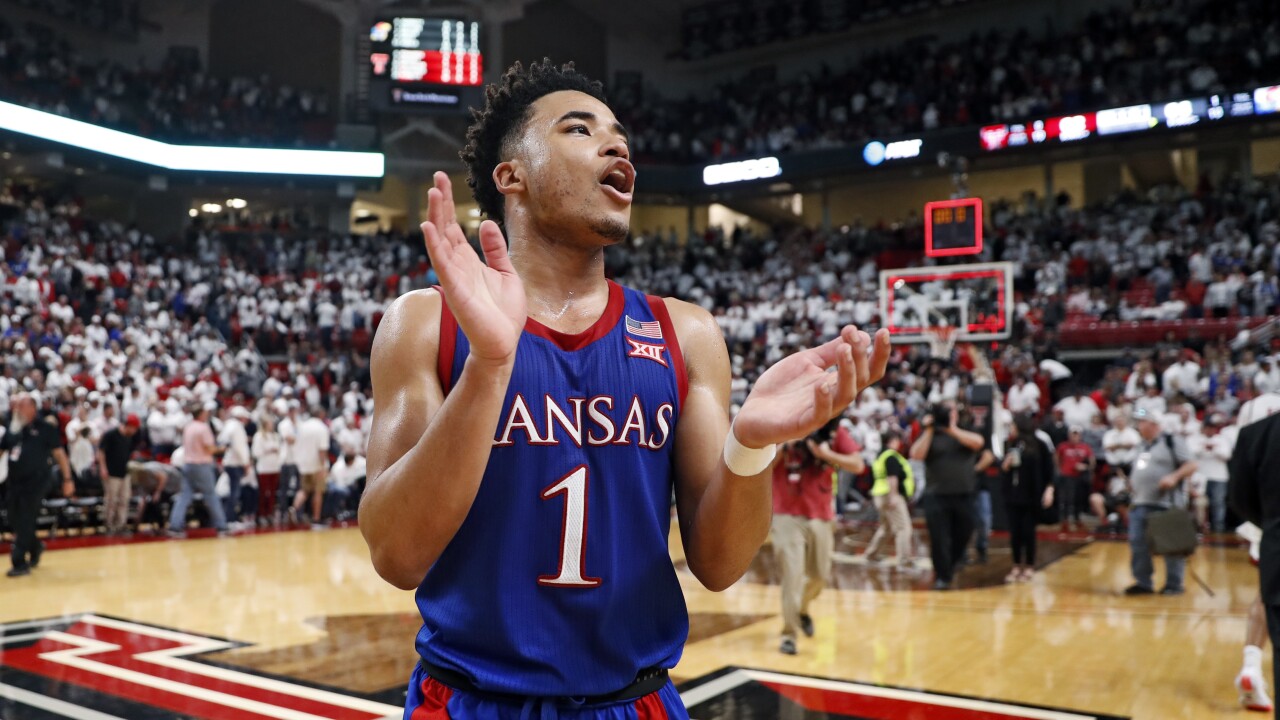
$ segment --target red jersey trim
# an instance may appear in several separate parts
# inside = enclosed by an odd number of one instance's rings
[[[688,377],[680,344],[668,309],[663,299],[658,296],[646,296],[652,313],[661,325],[663,337],[667,344],[668,351],[671,357],[671,367],[676,376],[678,388],[678,401],[677,410],[682,409],[688,390]]]
[[[625,305],[625,297],[622,287],[612,281],[608,281],[609,295],[606,307],[600,318],[589,328],[579,334],[568,334],[549,328],[531,317],[526,320],[525,332],[549,340],[565,351],[575,351],[585,347],[609,334],[617,324],[623,313]]]
[[[443,394],[447,397],[451,389],[453,364],[456,347],[458,326],[456,318],[449,307],[442,288],[436,285],[442,301],[440,325],[440,334],[438,346],[437,373]]]
[[[454,690],[431,677],[425,677],[420,686],[423,697],[422,703],[411,711],[410,720],[451,720],[447,707],[454,694]]]

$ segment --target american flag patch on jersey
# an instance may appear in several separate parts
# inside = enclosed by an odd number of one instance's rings
[[[631,334],[641,337],[658,340],[662,340],[663,338],[660,322],[656,321],[638,321],[632,318],[628,315],[625,319],[626,327],[626,331]]]

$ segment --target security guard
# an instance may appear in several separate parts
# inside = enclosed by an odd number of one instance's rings
[[[872,499],[879,515],[879,523],[864,555],[868,561],[874,560],[879,547],[887,535],[892,535],[895,546],[896,560],[899,567],[906,569],[913,566],[913,555],[911,546],[912,528],[909,505],[915,491],[914,475],[910,463],[900,452],[903,445],[902,435],[896,431],[889,431],[883,435],[882,446],[885,448],[872,465],[874,484],[871,491]]]
[[[66,452],[61,446],[61,439],[56,418],[52,416],[39,417],[36,398],[28,393],[21,393],[13,399],[11,416],[0,449],[8,452],[8,485],[6,497],[7,516],[15,537],[11,553],[12,567],[7,573],[8,578],[28,575],[33,567],[38,565],[43,546],[36,533],[41,502],[47,491],[52,461],[57,460],[63,479],[63,494],[70,497],[74,490],[70,466]]]

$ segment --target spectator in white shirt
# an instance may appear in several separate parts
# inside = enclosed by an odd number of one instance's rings
[[[1234,293],[1224,275],[1218,274],[1213,282],[1208,285],[1203,303],[1205,308],[1209,311],[1211,317],[1218,318],[1226,318],[1234,301]]]
[[[83,428],[90,428],[90,442],[96,442],[96,438],[92,435],[93,428],[88,405],[82,403],[78,408],[76,414],[67,424],[65,430],[66,436],[66,440],[69,445],[79,437]]]
[[[1259,361],[1259,369],[1253,379],[1254,388],[1260,393],[1280,392],[1280,364],[1275,361],[1273,357],[1263,356]]]
[[[1190,437],[1200,435],[1202,426],[1200,422],[1196,417],[1194,406],[1189,403],[1182,403],[1171,408],[1162,421],[1162,428],[1164,432],[1181,438],[1186,442],[1190,442]]]
[[[1180,361],[1169,366],[1163,374],[1164,394],[1168,399],[1180,394],[1186,397],[1194,397],[1199,391],[1199,376],[1201,367],[1194,359],[1194,352],[1186,349]]]
[[[1089,425],[1092,421],[1093,417],[1101,412],[1093,398],[1083,395],[1083,389],[1076,385],[1072,390],[1072,396],[1064,398],[1055,405],[1055,409],[1060,409],[1063,413],[1063,418],[1068,426],[1078,426],[1082,428]]]
[[[1203,493],[1196,493],[1196,519],[1204,526],[1206,504],[1208,512],[1208,527],[1215,533],[1226,532],[1226,465],[1231,459],[1231,454],[1235,449],[1235,432],[1226,432],[1226,416],[1215,413],[1204,418],[1204,432],[1191,434],[1187,439],[1187,446],[1196,461],[1196,473],[1192,480],[1193,487],[1203,488]],[[1229,428],[1235,431],[1235,424]]]
[[[225,516],[229,522],[239,522],[240,485],[245,476],[247,470],[252,464],[247,432],[244,423],[249,420],[249,411],[241,406],[234,406],[227,410],[222,429],[218,438],[219,445],[226,448],[222,461],[222,467],[229,480],[229,494],[224,503]]]
[[[1026,377],[1020,374],[1015,377],[1014,382],[1007,395],[1007,406],[1010,412],[1015,415],[1024,413],[1035,414],[1039,413],[1041,395],[1039,387],[1034,383],[1028,382]]]
[[[1129,426],[1128,417],[1124,414],[1118,414],[1115,419],[1112,427],[1103,436],[1104,460],[1108,465],[1126,475],[1130,472],[1131,466],[1137,455],[1138,447],[1141,443],[1141,437],[1137,430]]]
[[[101,480],[95,475],[96,453],[96,445],[91,438],[91,428],[86,424],[82,424],[74,436],[69,438],[68,449],[68,457],[74,480],[76,495],[82,497],[102,496]]]
[[[358,501],[366,473],[366,459],[352,447],[346,446],[342,455],[333,466],[329,476],[330,480],[326,494],[326,501],[333,516],[339,519],[349,517]]]
[[[280,484],[280,497],[278,504],[282,510],[292,505],[292,500],[295,493],[298,480],[298,472],[294,452],[298,429],[302,421],[300,414],[300,405],[298,400],[277,400],[277,414],[283,416],[276,428],[282,439],[282,462]]]
[[[1155,383],[1147,385],[1145,395],[1135,400],[1133,404],[1133,408],[1135,413],[1140,410],[1146,410],[1148,414],[1157,417],[1162,417],[1165,413],[1167,409],[1167,404],[1165,398],[1160,394],[1160,390]]]
[[[277,523],[280,519],[277,514],[277,497],[284,450],[282,438],[276,430],[276,425],[273,417],[266,413],[262,419],[252,441],[251,452],[258,481],[259,489],[258,516],[263,520]]]
[[[298,427],[292,453],[302,482],[291,510],[291,516],[296,517],[297,511],[301,509],[307,496],[311,497],[311,518],[313,529],[323,529],[322,518],[323,502],[328,479],[330,435],[329,429],[324,420],[323,410],[318,406],[311,406],[308,416]]]

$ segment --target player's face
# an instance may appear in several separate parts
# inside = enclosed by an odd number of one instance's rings
[[[628,234],[635,172],[630,160],[626,133],[607,105],[586,94],[574,91],[560,91],[544,96],[533,104],[521,143],[515,154],[525,174],[526,206],[535,224],[549,235],[567,237],[593,236],[608,245],[624,240]]]

